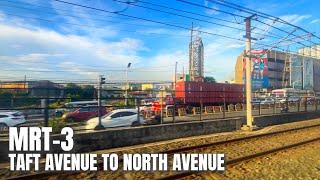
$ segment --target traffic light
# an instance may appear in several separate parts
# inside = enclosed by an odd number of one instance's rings
[[[106,83],[105,79],[106,81],[106,78],[102,76],[100,76],[100,84],[105,84]]]

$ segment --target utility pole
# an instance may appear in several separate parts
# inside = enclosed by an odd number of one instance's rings
[[[105,78],[101,75],[99,75],[98,82],[98,115],[99,123],[95,128],[95,130],[98,130],[105,129],[103,125],[102,124],[101,119],[102,115],[101,110],[102,109],[101,106],[101,94],[102,84],[105,84]]]
[[[252,106],[252,102],[251,104],[252,98],[252,94],[251,75],[251,41],[252,37],[251,36],[251,19],[256,15],[252,15],[252,16],[246,18],[245,21],[246,34],[245,36],[246,40],[245,44],[246,62],[246,105],[247,109],[246,113],[247,123],[247,128],[252,129],[253,125]]]
[[[174,89],[173,104],[174,102],[173,106],[173,110],[172,114],[173,118],[173,124],[175,121],[175,117],[176,103],[175,99],[176,97],[176,89],[177,75],[177,68],[178,62],[176,62],[175,65],[175,74],[174,79],[175,77],[174,82]]]
[[[49,119],[49,109],[48,111],[49,105],[49,87],[50,89],[49,81],[47,81],[46,84],[46,91],[45,106],[44,113],[45,127],[48,127]]]
[[[176,62],[175,65],[175,69],[174,82],[174,90],[176,90],[176,86],[177,74],[177,68],[178,62]]]
[[[125,94],[125,105],[128,106],[128,87],[129,89],[128,75],[129,68],[131,67],[131,63],[128,63],[126,70],[126,84],[125,91],[126,89]]]
[[[24,91],[26,88],[26,75],[24,75]]]

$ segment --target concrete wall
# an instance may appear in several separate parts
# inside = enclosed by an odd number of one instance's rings
[[[313,119],[318,118],[320,117],[320,112],[302,112],[298,113],[289,113],[276,115],[272,116],[273,115],[268,115],[257,117],[254,118],[254,124],[258,126],[259,127],[264,127],[274,125],[283,124],[287,123],[300,121]]]

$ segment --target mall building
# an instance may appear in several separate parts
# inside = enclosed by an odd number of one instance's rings
[[[313,90],[320,93],[320,57],[318,51],[314,52],[309,51],[307,54],[305,50],[300,49],[298,54],[294,54],[272,50],[271,51],[261,50],[256,50],[252,51],[251,65],[252,75],[252,86],[254,91],[258,91],[264,89],[269,89],[267,90],[276,89],[287,88],[289,87],[297,89]],[[245,60],[244,53],[241,53],[238,57],[236,62],[235,71],[235,83],[244,83],[245,79]],[[318,48],[320,46],[314,46]]]

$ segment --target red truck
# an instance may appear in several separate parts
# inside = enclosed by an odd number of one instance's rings
[[[244,85],[240,84],[213,83],[205,82],[185,81],[181,81],[176,83],[175,93],[176,113],[178,108],[182,107],[186,108],[187,113],[191,112],[192,107],[200,107],[201,103],[204,106],[213,106],[217,105],[219,106],[225,103],[226,105],[231,104],[244,103]],[[165,111],[170,108],[173,108],[174,101],[171,95],[167,95],[163,100],[162,107],[164,112]],[[154,113],[160,113],[161,109],[161,100],[157,100],[152,103],[151,110]]]
[[[205,82],[182,81],[176,83],[176,100],[181,102],[187,105],[198,106],[202,103],[204,105],[220,105],[224,103],[229,104],[243,103],[244,99],[244,85],[240,84],[213,83]]]

